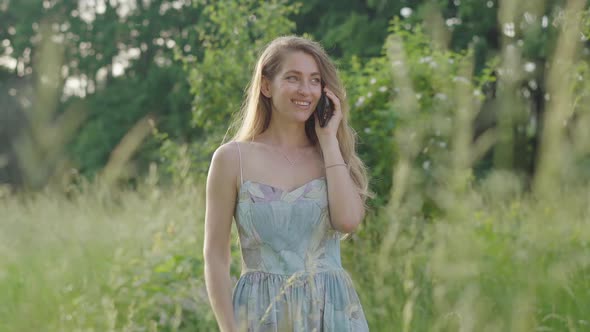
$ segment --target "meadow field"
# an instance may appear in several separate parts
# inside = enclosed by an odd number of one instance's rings
[[[517,177],[499,172],[476,186],[437,193],[445,208],[434,220],[425,220],[413,213],[419,197],[410,193],[404,204],[372,212],[358,233],[342,243],[344,265],[354,279],[372,331],[586,331],[590,329],[590,203],[588,186],[559,187],[541,199],[525,195]],[[203,277],[202,243],[203,239],[204,195],[202,183],[189,182],[166,188],[159,187],[157,179],[149,179],[135,190],[114,190],[90,184],[68,194],[45,192],[24,196],[2,196],[0,203],[1,218],[0,231],[0,331],[216,331],[216,325],[207,300]],[[239,255],[237,239],[234,243],[233,278],[239,276]]]
[[[517,1],[504,1],[499,12],[500,51],[478,68],[472,47],[458,52],[444,46],[448,39],[434,26],[442,16],[411,26],[398,18],[391,21],[382,54],[362,63],[353,57],[341,72],[350,96],[351,122],[360,135],[359,154],[367,163],[376,195],[359,230],[342,241],[342,258],[360,296],[371,331],[432,332],[471,332],[590,331],[590,63],[586,44],[590,33],[590,11],[585,0],[570,0],[557,12],[545,62],[533,62],[525,47],[514,38],[515,9],[535,34],[548,26],[541,15],[532,19],[533,6],[520,8]],[[205,206],[205,177],[210,155],[227,129],[227,121],[238,103],[247,67],[234,64],[236,56],[254,59],[249,35],[232,43],[222,43],[235,18],[230,10],[209,5],[203,13],[209,13],[221,36],[202,48],[200,62],[191,62],[176,53],[174,67],[157,68],[151,80],[139,81],[132,75],[112,77],[109,93],[88,98],[107,119],[81,129],[82,134],[59,140],[59,148],[47,144],[36,159],[25,159],[35,141],[21,140],[23,174],[33,177],[47,170],[59,169],[62,154],[80,158],[93,177],[65,167],[36,182],[25,183],[20,190],[0,185],[0,332],[169,332],[218,331],[207,297],[203,275],[203,237]],[[173,91],[185,91],[188,96],[171,95],[172,109],[194,96],[191,121],[184,112],[158,128],[149,115],[130,117],[132,103],[127,103],[125,88],[165,79],[170,71],[189,82]],[[110,130],[120,124],[120,141],[104,164],[94,156],[99,142],[116,139]],[[262,31],[284,32],[287,12],[261,17]],[[240,246],[233,226],[231,275],[234,281],[240,276]],[[50,122],[30,126],[45,130],[56,137],[75,128]],[[51,90],[31,108],[46,110],[59,95]],[[137,172],[133,159],[140,151],[145,172]],[[540,92],[544,112],[540,112],[531,94]],[[69,112],[49,110],[42,120]],[[491,125],[479,117],[489,112],[495,119]],[[536,41],[526,29],[522,28],[527,43]],[[133,100],[152,102],[146,89],[142,97]],[[237,4],[232,10],[251,10]],[[183,143],[180,137],[199,138]],[[60,53],[48,46],[49,55]],[[229,79],[215,81],[215,74]],[[51,70],[52,58],[44,65]]]

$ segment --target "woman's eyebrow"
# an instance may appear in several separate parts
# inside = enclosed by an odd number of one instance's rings
[[[286,74],[293,73],[301,75],[303,73],[297,70],[288,70],[288,71],[284,73]],[[319,77],[320,73],[318,72],[314,72],[309,75],[311,76],[318,75]]]

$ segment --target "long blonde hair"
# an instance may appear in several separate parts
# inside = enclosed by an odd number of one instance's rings
[[[322,79],[327,87],[336,94],[340,101],[343,118],[337,131],[337,136],[344,161],[349,165],[351,177],[359,189],[365,208],[367,198],[373,197],[373,193],[369,190],[367,169],[356,153],[356,146],[357,134],[348,123],[349,107],[345,89],[339,77],[335,66],[320,44],[308,39],[296,36],[284,36],[275,39],[267,45],[259,57],[250,82],[246,91],[246,97],[238,115],[230,127],[230,129],[238,128],[232,140],[239,141],[249,141],[265,131],[269,126],[272,109],[270,100],[261,93],[262,76],[272,80],[280,70],[285,54],[293,52],[303,52],[313,57],[318,65]],[[306,121],[305,128],[307,136],[311,143],[317,145],[318,141],[315,131],[314,117],[312,116]]]

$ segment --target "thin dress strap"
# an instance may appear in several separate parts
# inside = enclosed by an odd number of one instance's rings
[[[237,141],[234,141],[238,148],[239,156],[240,175],[241,185],[243,185],[243,173],[242,168],[241,153],[240,146]]]

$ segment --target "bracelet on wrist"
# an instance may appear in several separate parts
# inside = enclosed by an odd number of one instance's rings
[[[330,167],[343,166],[348,167],[348,165],[344,163],[336,163],[338,164],[333,164],[325,167],[325,169],[332,168]]]

